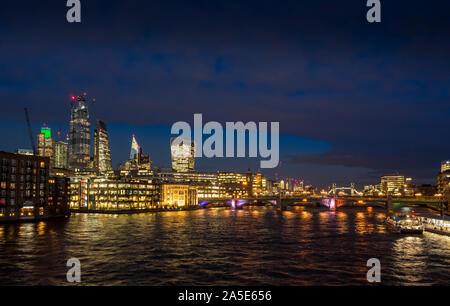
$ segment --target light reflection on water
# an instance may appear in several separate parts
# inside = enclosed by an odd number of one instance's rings
[[[82,284],[131,285],[303,285],[339,284],[366,285],[366,261],[373,257],[381,259],[382,284],[440,284],[449,285],[450,249],[450,237],[427,233],[422,236],[406,236],[388,232],[383,223],[385,211],[374,208],[350,208],[328,211],[318,208],[297,207],[282,212],[270,207],[252,207],[238,210],[224,209],[212,209],[130,215],[74,215],[68,220],[54,220],[44,222],[0,225],[0,285],[22,284],[65,285],[66,260],[73,257],[80,259],[82,267]]]

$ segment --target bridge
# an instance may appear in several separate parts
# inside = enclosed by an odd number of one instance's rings
[[[332,186],[333,187],[329,190],[328,195],[336,196],[340,194],[342,192],[349,191],[351,196],[357,195],[362,196],[362,193],[357,191],[355,188],[355,183],[350,183],[350,186],[348,187],[337,187],[337,184],[333,182]]]
[[[277,207],[283,210],[290,206],[324,206],[333,209],[344,207],[379,207],[394,210],[403,207],[419,206],[426,207],[436,210],[444,209],[448,211],[449,203],[442,200],[441,198],[432,196],[410,197],[389,197],[357,196],[334,196],[310,195],[300,196],[270,196],[250,197],[238,199],[226,198],[199,199],[199,207],[218,207],[222,206],[236,208],[241,208],[245,206],[260,205],[268,205]]]

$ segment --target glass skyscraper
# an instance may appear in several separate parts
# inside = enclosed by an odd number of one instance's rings
[[[178,172],[185,172],[194,171],[195,153],[195,144],[193,141],[184,139],[178,143],[174,143],[175,138],[171,138],[171,149],[172,169]]]
[[[97,120],[97,128],[94,132],[94,168],[101,173],[112,170],[112,166],[111,159],[109,144],[108,135],[105,123],[101,120]]]
[[[77,169],[81,170],[89,168],[90,154],[90,130],[89,113],[86,104],[85,95],[78,96],[72,106],[71,112],[70,129],[69,152],[69,165],[71,169]],[[71,99],[75,100],[75,96]]]

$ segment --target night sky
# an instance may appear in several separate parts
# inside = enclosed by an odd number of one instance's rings
[[[379,183],[379,174],[400,173],[413,177],[416,183],[435,183],[441,160],[450,159],[450,4],[446,1],[382,1],[382,23],[370,25],[366,20],[366,0],[266,1],[225,0],[193,1],[112,1],[82,0],[82,23],[66,22],[66,1],[5,0],[0,3],[0,127],[2,131],[0,150],[13,151],[17,148],[30,148],[23,108],[28,106],[35,134],[43,123],[64,134],[69,131],[70,97],[84,92],[96,101],[89,105],[93,127],[97,118],[105,121],[109,131],[114,167],[128,157],[133,132],[145,152],[150,154],[155,166],[170,166],[170,126],[180,119],[193,123],[193,113],[203,113],[203,121],[280,121],[281,139],[280,153],[282,163],[278,168],[262,171],[270,177],[296,177],[324,188],[334,182],[340,185],[356,182],[358,190],[366,183]],[[230,159],[196,160],[198,170],[257,170],[259,159]]]

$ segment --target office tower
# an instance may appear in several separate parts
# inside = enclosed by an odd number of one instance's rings
[[[171,149],[172,169],[178,172],[188,172],[194,170],[195,152],[195,144],[193,141],[184,139],[179,140],[179,138],[175,138],[171,138]],[[177,143],[174,142],[177,139]]]
[[[132,141],[130,155],[129,159],[135,159],[135,155],[139,153],[139,146],[135,138],[135,137],[134,133],[132,136]]]
[[[70,130],[69,153],[69,167],[73,169],[83,170],[89,168],[90,154],[90,130],[89,113],[86,104],[85,95],[76,97],[72,97],[73,102],[71,111]]]
[[[98,170],[101,174],[102,173],[113,169],[112,168],[110,152],[108,136],[106,125],[103,121],[97,119],[97,128],[94,132],[94,168]]]
[[[403,175],[383,175],[385,176],[381,176],[381,187],[384,192],[386,192],[391,193],[396,191],[400,191],[405,183],[405,179]]]
[[[443,161],[441,164],[441,173],[446,172],[444,171],[450,170],[450,160],[445,160],[447,161]]]
[[[52,137],[50,128],[45,126],[41,128],[41,132],[37,135],[37,152],[39,156],[45,157],[49,157],[50,159],[50,167],[53,167],[54,159],[54,150]]]
[[[68,142],[60,141],[56,141],[54,144],[54,168],[64,169],[68,169],[69,164],[68,163],[69,148],[69,144]]]

